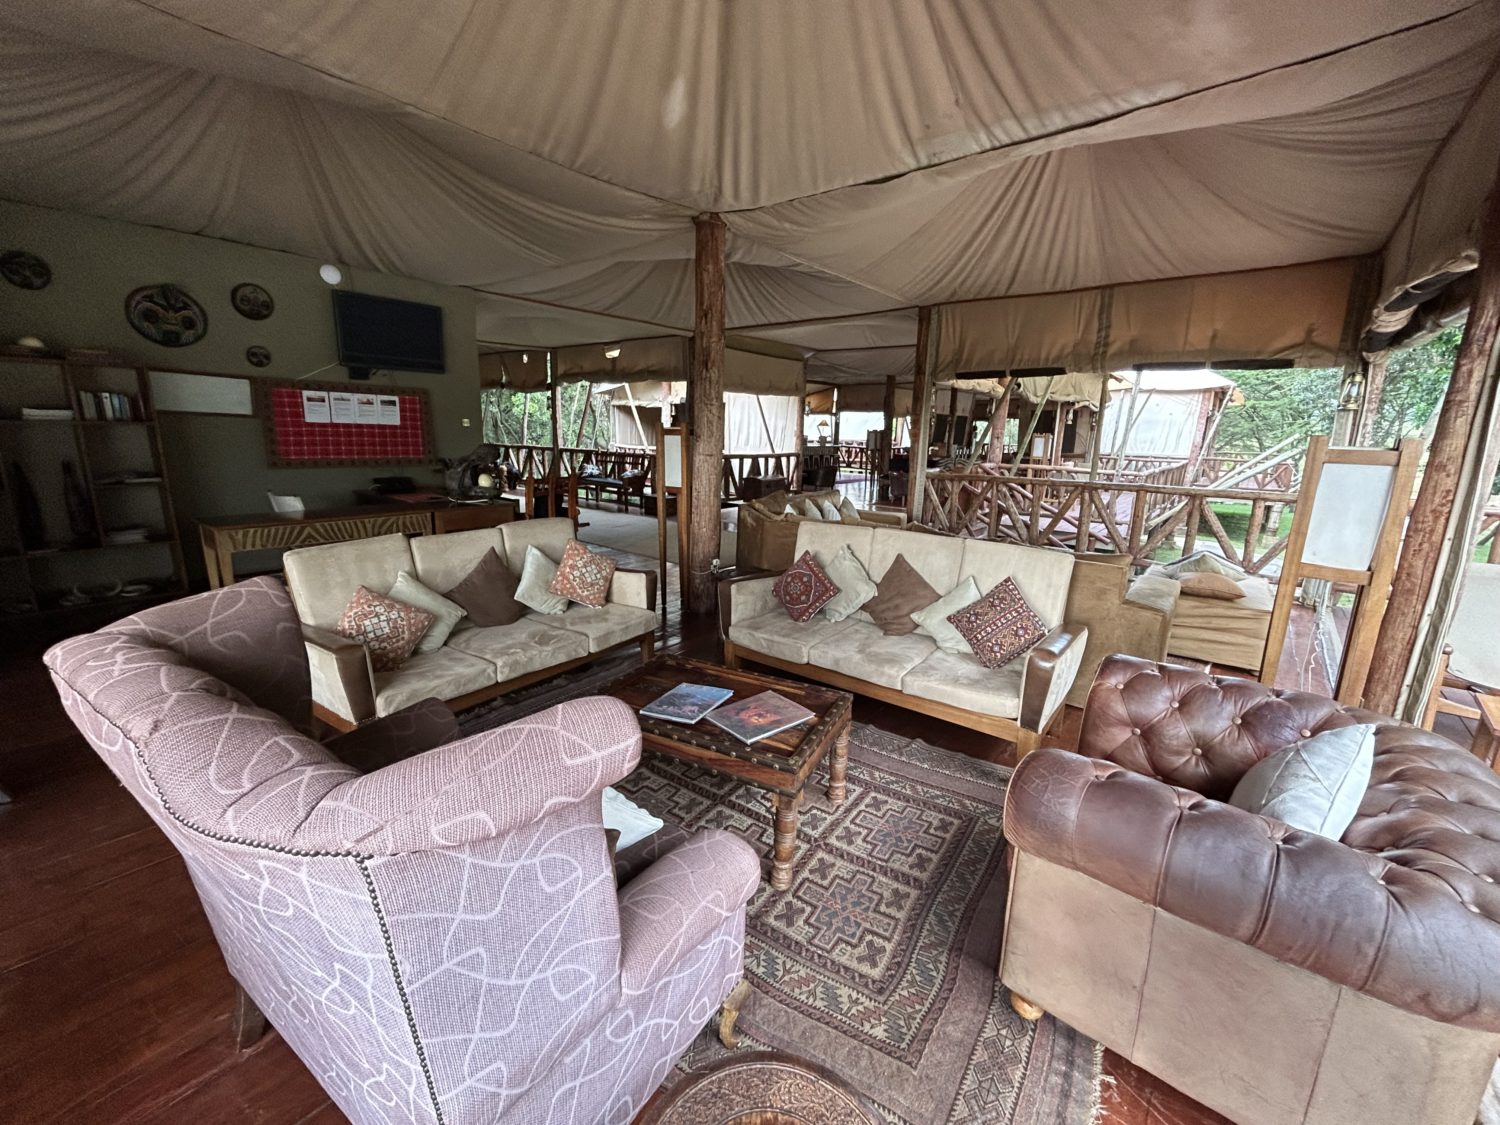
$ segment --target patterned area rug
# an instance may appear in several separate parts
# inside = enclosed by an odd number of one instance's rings
[[[889,1125],[1083,1125],[1097,1117],[1101,1074],[1098,1046],[1048,1017],[1032,1025],[1014,1014],[996,975],[1006,884],[1001,814],[1009,770],[855,723],[851,738],[847,799],[836,807],[825,798],[826,774],[813,776],[805,797],[793,887],[780,894],[764,883],[749,906],[745,968],[754,990],[738,1021],[746,1046],[788,1051],[828,1068],[869,1099]],[[687,830],[713,826],[736,832],[768,857],[771,843],[769,799],[766,793],[689,765],[650,754],[618,788],[669,823]],[[546,684],[544,702],[523,696],[463,716],[465,732],[488,728],[557,702],[558,688]],[[726,1054],[707,1030],[678,1065],[680,1073],[701,1068]],[[582,695],[621,673],[619,668],[578,673],[566,693]]]

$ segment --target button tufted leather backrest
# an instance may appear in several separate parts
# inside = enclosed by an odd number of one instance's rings
[[[1115,654],[1102,663],[1087,702],[1078,751],[1216,799],[1227,800],[1239,778],[1261,759],[1319,731],[1366,722],[1387,726],[1402,726],[1388,717],[1307,693],[1274,690],[1249,679],[1213,676],[1197,670]]]

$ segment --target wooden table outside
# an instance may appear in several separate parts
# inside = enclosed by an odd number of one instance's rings
[[[604,693],[623,700],[637,711],[680,683],[692,683],[732,689],[735,702],[771,689],[814,712],[813,721],[748,746],[705,719],[690,726],[640,716],[644,748],[743,781],[770,792],[773,804],[774,841],[771,886],[784,891],[791,885],[801,804],[808,776],[832,750],[827,797],[836,803],[845,800],[848,746],[853,697],[850,693],[700,661],[661,656],[604,689]]]

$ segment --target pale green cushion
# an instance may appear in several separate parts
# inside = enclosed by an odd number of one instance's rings
[[[823,515],[817,504],[813,501],[808,499],[801,501],[800,508],[800,514],[808,518],[821,521],[823,519]]]
[[[821,515],[825,521],[834,522],[840,522],[840,513],[838,507],[828,500],[819,500],[817,502]]]
[[[972,655],[973,651],[967,642],[954,626],[946,618],[979,600],[981,593],[973,577],[966,577],[951,591],[929,606],[911,615],[918,627],[918,632],[934,639],[941,650],[948,653]]]
[[[877,595],[877,587],[862,564],[854,554],[850,546],[846,544],[830,557],[826,553],[814,552],[814,558],[839,591],[819,612],[832,622],[843,621]]]
[[[453,629],[465,615],[463,607],[424,585],[409,572],[402,571],[388,593],[387,597],[426,611],[434,616],[434,621],[415,648],[414,653],[418,655],[436,651],[443,646]]]
[[[1247,572],[1236,564],[1211,552],[1201,551],[1163,565],[1161,569],[1174,578],[1191,573],[1212,573],[1221,575],[1237,581],[1246,577]]]
[[[1293,827],[1338,841],[1355,818],[1370,780],[1373,763],[1375,724],[1357,724],[1322,732],[1268,756],[1245,773],[1236,786],[1229,801],[1233,806],[1279,820]]]
[[[842,522],[849,523],[858,523],[862,521],[858,511],[848,498],[842,498],[838,505],[837,511]]]
[[[563,614],[569,606],[569,600],[566,596],[552,593],[549,587],[558,572],[558,566],[549,559],[534,545],[529,545],[526,551],[522,572],[515,596],[517,600],[535,612],[547,615]]]

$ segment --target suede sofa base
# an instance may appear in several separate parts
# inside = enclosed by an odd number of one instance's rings
[[[1011,882],[999,976],[1006,987],[1205,1105],[1242,1125],[1471,1125],[1500,1048],[1500,1035],[1443,1024],[1384,1003],[1187,922],[1082,874],[1013,849]]]

